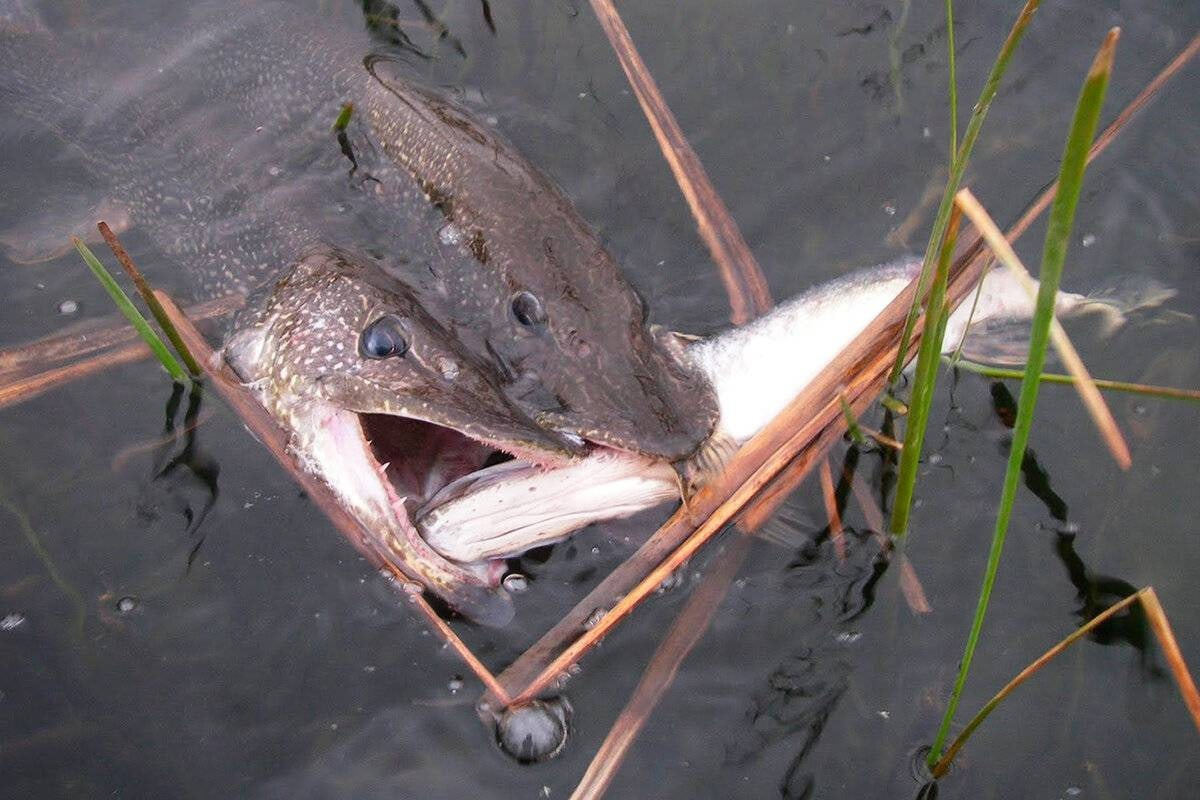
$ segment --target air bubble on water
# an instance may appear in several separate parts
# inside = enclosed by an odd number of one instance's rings
[[[606,609],[597,608],[590,614],[583,624],[584,628],[589,630],[595,627],[604,617],[607,613]]]
[[[897,207],[890,201],[885,203],[882,207],[885,214],[889,216],[895,216],[897,212]]]
[[[25,622],[26,618],[21,613],[11,613],[0,619],[0,630],[7,631],[12,631],[19,627]]]
[[[460,228],[452,224],[444,225],[439,231],[438,234],[439,241],[444,245],[450,246],[458,244],[463,241],[463,233]]]
[[[674,590],[680,587],[685,581],[685,577],[682,570],[676,570],[667,576],[656,589],[656,594],[663,594]]]
[[[451,694],[455,694],[463,688],[465,684],[461,675],[454,675],[448,683],[447,688]]]
[[[503,587],[509,592],[515,594],[519,594],[528,590],[528,579],[522,574],[513,572],[505,576],[502,582]]]
[[[132,612],[137,606],[137,601],[132,596],[126,596],[119,599],[117,603],[117,607],[120,612],[125,613]]]
[[[76,300],[68,299],[61,302],[58,306],[58,313],[65,315],[71,315],[76,313],[79,309],[79,304]]]
[[[276,177],[280,175],[282,171],[278,166],[274,166],[268,167],[268,172],[272,177]]]
[[[1097,238],[1094,234],[1088,233],[1083,236],[1081,240],[1081,245],[1084,247],[1089,247],[1095,244]]]
[[[592,555],[599,555],[601,551],[599,547],[600,546],[593,546],[590,551]]]
[[[525,705],[507,709],[498,722],[496,732],[497,742],[505,752],[520,763],[531,764],[552,758],[561,752],[566,742],[568,730],[564,705],[560,702],[535,700]]]
[[[941,463],[943,459],[942,455],[939,453],[931,453],[927,458],[928,464],[932,465],[936,465]]]

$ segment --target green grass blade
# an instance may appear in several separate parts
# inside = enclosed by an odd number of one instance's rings
[[[839,394],[839,401],[844,419],[847,426],[847,431],[852,441],[856,444],[864,444],[866,440],[862,430],[852,409],[843,394]]]
[[[956,193],[982,126],[1015,50],[1040,4],[1040,0],[1027,0],[1011,29],[998,55],[970,118],[963,139],[950,166],[950,172],[924,256],[922,273],[902,331],[899,350],[888,382],[895,384],[903,370],[905,358],[922,301],[928,288],[938,247],[943,240]]]
[[[87,246],[78,237],[72,237],[72,242],[89,268],[108,293],[117,307],[129,321],[174,381],[185,384],[188,382],[187,373],[161,340],[108,271]]]
[[[942,753],[978,643],[1002,553],[1028,442],[1049,340],[1049,332],[1059,285],[1087,161],[1087,152],[1093,139],[1111,72],[1118,30],[1112,29],[1102,44],[1082,88],[1062,159],[1059,176],[1059,189],[1052,208],[1044,246],[1039,289],[1032,328],[1028,360],[1022,381],[1002,495],[980,594],[952,692],[927,761],[932,770]]]
[[[1200,390],[1184,389],[1094,378],[1093,382],[1098,388],[1135,394],[1163,399],[1174,399],[1200,403]],[[943,359],[947,365],[963,369],[981,376],[998,379],[1020,379],[1024,377],[1024,371],[995,367],[963,359],[954,360],[952,356]],[[1038,378],[1044,383],[1072,385],[1077,382],[1072,375],[1054,373],[1042,373]]]
[[[953,0],[946,0],[947,43],[948,71],[948,87],[950,114],[950,158],[952,162],[956,157],[958,144],[957,127],[957,92],[956,61],[954,27]]]
[[[350,122],[354,111],[354,104],[346,101],[342,106],[334,123],[333,130],[336,134],[345,131]]]
[[[890,528],[893,535],[904,536],[907,531],[923,442],[935,387],[947,312],[945,307],[949,268],[957,238],[960,217],[957,208],[951,216],[939,257],[926,311],[926,331],[920,343],[910,402],[910,411],[906,424],[904,445],[901,454]]]

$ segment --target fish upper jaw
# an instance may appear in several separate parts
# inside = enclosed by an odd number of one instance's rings
[[[594,381],[567,387],[565,408],[537,411],[534,418],[545,427],[573,434],[608,447],[670,462],[687,459],[706,442],[716,427],[718,410],[716,394],[708,379],[695,365],[674,337],[663,332],[647,330],[646,335],[634,349],[630,364],[615,377],[608,375],[598,364]]]

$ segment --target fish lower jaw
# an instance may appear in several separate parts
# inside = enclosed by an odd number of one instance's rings
[[[324,480],[337,495],[341,503],[363,527],[368,545],[411,577],[418,580],[457,610],[475,619],[502,624],[512,616],[511,599],[495,586],[498,582],[497,565],[484,563],[468,565],[452,563],[434,550],[422,538],[411,520],[410,507],[413,502],[393,486],[388,476],[389,466],[376,459],[359,414],[323,402],[315,401],[290,407],[280,420],[298,434],[293,441],[293,448],[304,467]]]

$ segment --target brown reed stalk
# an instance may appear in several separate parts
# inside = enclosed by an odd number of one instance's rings
[[[1128,469],[1131,465],[1131,454],[1117,423],[1073,344],[1058,318],[1050,319],[1050,337],[1062,361],[1074,379],[1074,385],[1108,448],[1121,468]],[[996,256],[1028,290],[1031,296],[1036,295],[1032,277],[983,206],[968,189],[961,189],[954,200],[982,234]]]
[[[117,237],[105,221],[99,221],[97,227],[99,232],[123,269],[133,282],[135,287],[158,324],[192,376],[201,375],[201,369],[172,326],[163,309],[156,298],[151,287]]]
[[[732,306],[731,322],[742,324],[767,311],[773,305],[768,287],[761,269],[691,146],[665,102],[655,81],[638,53],[630,35],[611,0],[590,0],[591,6],[619,61],[695,219],[700,235],[718,267]]]
[[[751,543],[751,536],[738,534],[718,557],[694,592],[653,655],[641,679],[590,763],[583,777],[571,796],[571,800],[596,800],[607,790],[631,746],[675,677],[682,662],[707,630],[713,614],[725,596],[743,561]]]
[[[139,341],[105,351],[91,358],[29,375],[20,375],[6,379],[0,385],[0,408],[12,406],[36,397],[49,390],[81,378],[104,371],[112,367],[142,360],[150,355],[149,347]],[[129,327],[134,339],[136,334]]]
[[[823,502],[828,520],[829,534],[839,561],[845,562],[846,556],[846,547],[841,516],[837,506],[835,489],[828,457],[820,459],[819,478]]]
[[[1197,728],[1200,733],[1200,694],[1184,660],[1166,614],[1152,585],[1132,594],[1093,617],[1024,668],[992,697],[958,735],[932,768],[935,779],[944,776],[953,760],[978,727],[1009,695],[1069,647],[1109,619],[1135,602],[1140,602],[1167,661],[1180,693]]]
[[[27,376],[34,370],[59,361],[76,360],[77,365],[83,363],[81,359],[94,353],[133,341],[140,341],[136,332],[123,316],[111,315],[100,319],[89,320],[70,326],[65,331],[12,348],[0,350],[0,379],[12,380],[14,375]],[[242,307],[245,301],[240,295],[233,295],[190,306],[186,311],[190,319],[197,321],[224,316]],[[149,350],[144,349],[144,357],[149,357]]]

